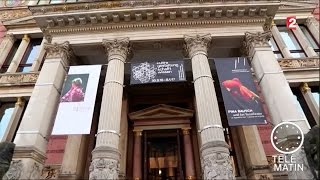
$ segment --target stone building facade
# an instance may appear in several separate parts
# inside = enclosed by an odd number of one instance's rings
[[[35,0],[15,1],[8,0],[0,2],[0,71],[0,141],[13,141],[16,145],[12,164],[4,179],[116,179],[120,178],[137,179],[275,179],[289,178],[287,172],[274,172],[272,168],[273,161],[271,156],[277,154],[270,144],[270,133],[273,125],[286,121],[295,122],[306,133],[319,122],[319,22],[312,14],[317,5],[314,1],[259,1],[163,0],[132,1],[122,0],[107,1],[67,0]],[[212,59],[216,57],[239,57],[248,56],[259,91],[264,98],[264,109],[269,121],[268,125],[228,127],[216,71]],[[101,64],[102,69],[92,122],[91,135],[75,135],[51,136],[52,129],[64,80],[70,66]],[[166,83],[134,86],[129,84],[131,63],[148,61],[177,60],[185,61],[187,81],[182,83]],[[298,24],[295,30],[287,30],[286,25],[287,16],[295,16]]]

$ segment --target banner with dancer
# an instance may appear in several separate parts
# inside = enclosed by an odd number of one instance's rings
[[[60,101],[57,114],[52,133],[52,135],[80,134],[90,134],[91,126],[97,90],[101,69],[101,65],[90,65],[86,66],[71,66],[65,81],[61,94]]]
[[[132,63],[131,66],[131,77],[130,84],[141,84],[154,83],[173,82],[184,81],[186,80],[184,66],[183,61],[161,61],[159,62],[154,62]]]
[[[267,122],[262,108],[261,99],[257,94],[256,86],[255,86],[249,64],[248,63],[245,57],[237,57],[235,58],[215,58],[214,60],[219,80],[225,108],[229,124],[229,126],[252,125],[262,124],[266,124]]]

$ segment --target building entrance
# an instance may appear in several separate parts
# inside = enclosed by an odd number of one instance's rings
[[[144,134],[144,163],[144,175],[144,179],[157,180],[170,180],[183,179],[183,170],[182,165],[184,160],[185,159],[181,158],[183,153],[180,141],[180,136],[178,130],[164,130],[160,131],[146,131]]]

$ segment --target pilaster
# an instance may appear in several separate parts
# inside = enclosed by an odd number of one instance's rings
[[[189,180],[196,179],[196,172],[194,160],[193,149],[191,140],[190,129],[192,128],[183,128],[182,130],[183,138],[184,154],[184,158],[186,162],[185,163],[185,178]]]
[[[121,118],[120,131],[121,137],[120,135],[119,150],[121,155],[120,166],[119,179],[126,179],[127,174],[126,169],[127,158],[128,132],[128,118],[127,120],[128,114],[128,100],[125,98],[123,98],[122,103]]]
[[[318,44],[320,44],[319,36],[320,32],[319,27],[320,29],[319,25],[319,21],[316,20],[314,16],[310,17],[308,17],[306,21],[306,24],[308,28]]]
[[[30,42],[30,38],[29,35],[25,34],[23,37],[21,42],[16,53],[15,54],[8,68],[7,73],[14,73],[16,72],[21,61],[27,49]]]
[[[15,39],[13,35],[14,34],[6,34],[0,45],[0,68],[1,68],[5,61],[9,53],[12,48],[15,41]]]
[[[136,130],[138,131],[134,131],[134,141],[133,162],[133,179],[136,180],[141,180],[142,178],[142,131],[140,130]]]
[[[268,107],[270,114],[272,120],[275,125],[284,121],[288,121],[293,122],[300,126],[304,133],[308,132],[310,127],[304,115],[300,112],[295,104],[295,99],[289,85],[279,64],[276,59],[268,42],[271,36],[271,32],[265,32],[251,33],[247,32],[245,35],[245,39],[244,44],[249,54],[252,66],[259,84],[261,87],[262,93],[265,98],[266,104]]]
[[[211,34],[205,35],[185,36],[185,45],[187,53],[191,59],[195,93],[196,97],[196,108],[198,119],[197,124],[200,137],[200,146],[202,170],[204,179],[234,179],[231,166],[228,146],[225,141],[221,119],[214,85],[212,75],[211,73],[207,56],[207,48],[211,41]]]
[[[318,125],[319,125],[319,116],[320,118],[319,111],[319,106],[316,102],[312,94],[311,90],[308,85],[307,83],[302,83],[300,87],[300,89],[305,100],[311,112],[311,113],[315,120]]]
[[[312,46],[310,44],[306,37],[298,25],[295,30],[292,30],[292,31],[300,44],[307,55],[309,57],[318,57],[318,55],[314,50]]]
[[[69,63],[69,58],[71,55],[71,51],[68,42],[60,44],[46,44],[47,55],[48,54],[38,78],[21,122],[14,141],[16,148],[20,151],[15,151],[14,162],[18,163],[22,173],[13,179],[30,179],[31,175],[34,179],[39,179],[41,170],[43,167],[47,144],[48,139],[58,105],[60,93],[66,73],[66,67]],[[34,171],[30,172],[29,168],[34,166],[37,167]],[[15,164],[12,164],[11,171],[15,171]],[[25,152],[31,154],[30,156],[24,156]]]
[[[246,174],[249,180],[250,179],[259,179],[260,176],[268,177],[269,180],[273,179],[266,156],[258,131],[257,126],[240,126],[238,127],[237,128],[237,133],[240,141],[240,145],[242,150],[243,157],[245,164]]]
[[[46,52],[45,47],[45,43],[49,43],[48,42],[44,37],[43,40],[42,40],[38,54],[36,57],[36,58],[33,63],[30,71],[33,72],[39,71],[40,66],[44,58]]]
[[[104,86],[98,129],[95,148],[92,152],[92,162],[90,168],[90,172],[89,179],[119,179],[119,169],[120,157],[121,155],[119,151],[120,128],[122,101],[123,90],[124,72],[124,66],[129,50],[129,41],[128,37],[123,39],[105,40],[102,43],[106,50],[108,61],[108,66]]]
[[[292,58],[292,56],[289,49],[288,48],[285,43],[281,36],[279,31],[276,25],[272,20],[271,30],[272,34],[272,35],[278,46],[278,47],[282,54],[284,58]]]
[[[76,179],[82,179],[83,177],[84,171],[83,171],[85,164],[87,156],[86,154],[87,150],[87,142],[88,136],[84,135],[68,135],[67,142],[66,144],[62,162],[60,172],[58,176],[58,179],[69,179],[67,180]]]
[[[1,142],[3,141],[12,142],[13,140],[14,135],[16,130],[18,126],[19,121],[21,117],[23,110],[25,106],[25,101],[22,97],[18,97],[16,103],[15,102],[15,107],[12,114],[5,132],[1,141]]]

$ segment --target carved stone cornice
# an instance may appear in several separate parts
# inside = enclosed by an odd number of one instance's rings
[[[192,58],[196,55],[199,54],[203,54],[207,56],[207,51],[209,44],[210,46],[211,39],[211,35],[209,34],[205,34],[207,35],[201,35],[191,36],[185,35],[184,39],[185,41],[185,49],[188,54],[190,58]]]
[[[244,54],[250,56],[252,55],[254,48],[265,47],[270,47],[269,42],[270,38],[272,37],[272,33],[270,31],[266,31],[264,32],[260,32],[254,33],[246,32],[245,34],[245,38],[243,42],[243,49],[242,49]]]
[[[120,60],[122,61],[126,60],[129,53],[130,48],[129,45],[129,38],[124,38],[122,39],[117,39],[109,40],[105,39],[102,41],[102,45],[104,46],[106,53],[108,57],[108,61],[115,59],[115,58]],[[117,58],[117,56],[123,57],[121,59]]]
[[[319,58],[291,58],[289,59],[278,59],[279,64],[283,70],[301,69],[319,69]]]
[[[45,45],[44,47],[46,51],[47,55],[46,54],[46,59],[55,58],[60,58],[65,61],[71,60],[70,59],[73,55],[73,51],[71,49],[68,41],[65,42],[60,44],[56,43],[50,44],[52,43],[45,43]]]
[[[0,74],[0,87],[3,86],[19,86],[30,85],[34,85],[36,82],[38,78],[39,74],[38,72],[34,73],[16,73],[10,74],[8,73]]]

